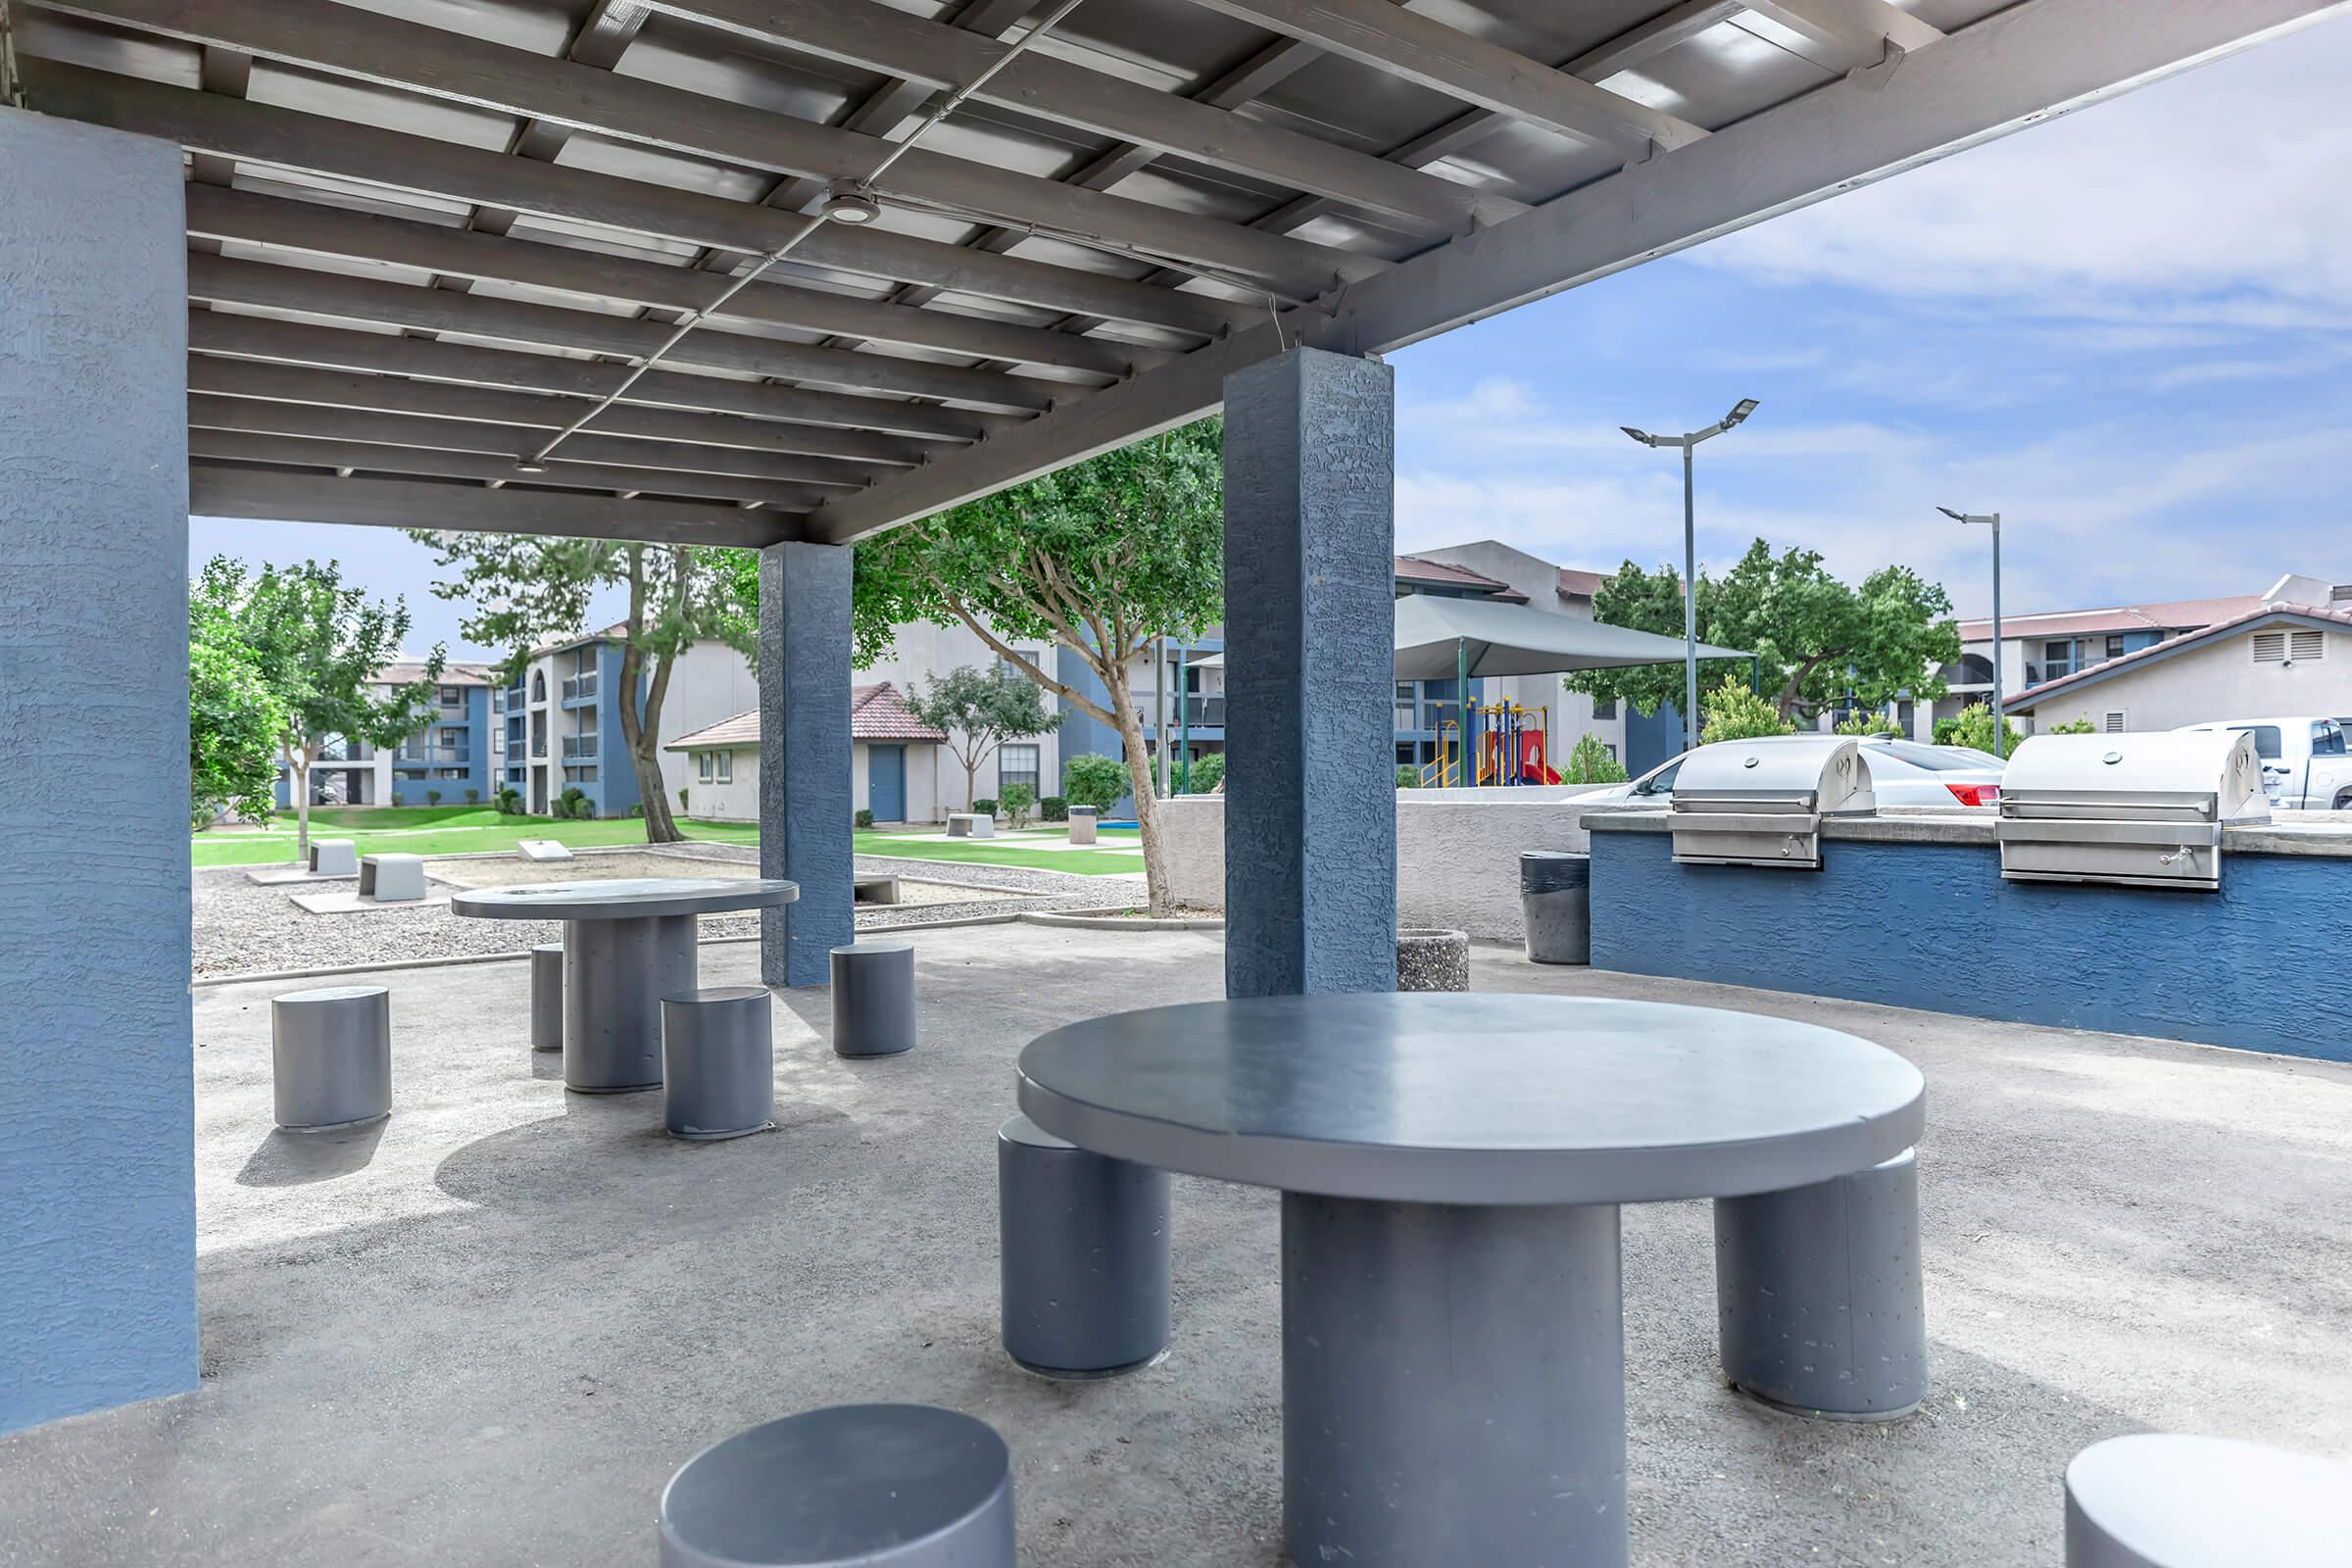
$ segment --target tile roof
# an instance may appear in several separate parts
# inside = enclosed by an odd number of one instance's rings
[[[1525,602],[1507,583],[1488,577],[1460,566],[1410,556],[1396,556],[1394,564],[1395,577],[1399,582],[1447,587],[1472,591],[1486,597],[1520,602]]]
[[[2205,627],[2242,616],[2262,607],[2261,595],[2242,595],[2134,606],[2003,616],[2003,638],[2075,636],[2158,629],[2181,631]],[[1963,642],[1989,642],[1992,622],[1987,618],[1960,621],[1959,629]]]
[[[2004,700],[2003,710],[2018,710],[2074,687],[2132,671],[2151,659],[2168,656],[2195,643],[2230,636],[2272,618],[2299,618],[2352,630],[2352,605],[2321,607],[2281,603],[2257,603],[2250,609],[2211,624],[2026,689]]]
[[[1607,574],[1572,568],[1561,567],[1558,572],[1557,593],[1560,597],[1581,598],[1592,598],[1608,579]]]
[[[907,707],[905,697],[889,682],[852,688],[852,734],[855,741],[940,743],[948,739],[944,733],[921,722]],[[675,739],[663,748],[668,751],[748,749],[759,745],[760,737],[760,712],[754,709]]]
[[[493,665],[446,662],[438,684],[454,686],[486,686],[492,684]],[[423,661],[404,660],[383,665],[375,672],[374,680],[380,683],[397,685],[412,683],[425,678],[426,666]]]

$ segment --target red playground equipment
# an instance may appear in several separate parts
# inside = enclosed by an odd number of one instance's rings
[[[1547,707],[1529,708],[1508,702],[1471,708],[1470,714],[1477,727],[1477,782],[1479,786],[1559,784],[1562,776],[1548,764],[1546,754]],[[1423,768],[1423,787],[1458,786],[1462,780],[1462,752],[1458,729],[1450,720],[1439,726],[1437,760]]]

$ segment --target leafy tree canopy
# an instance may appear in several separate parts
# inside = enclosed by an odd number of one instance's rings
[[[284,703],[264,681],[261,668],[239,639],[234,625],[220,604],[190,599],[190,748],[191,822],[201,828],[224,808],[256,821],[266,818],[274,807],[275,755],[289,724]]]
[[[1130,790],[1130,776],[1124,764],[1113,759],[1091,753],[1065,759],[1063,764],[1063,790],[1065,799],[1072,805],[1106,809],[1117,803]]]
[[[1824,568],[1819,552],[1794,548],[1777,554],[1759,538],[1720,580],[1701,572],[1696,591],[1697,632],[1702,642],[1753,651],[1758,657],[1772,705],[1784,719],[1809,719],[1841,701],[1876,709],[1904,694],[1926,703],[1945,694],[1940,667],[1959,659],[1960,644],[1947,594],[1904,565],[1882,566],[1856,586],[1843,583]],[[1675,636],[1684,631],[1680,574],[1668,565],[1648,573],[1629,560],[1593,598],[1596,620]],[[1671,664],[1581,672],[1566,678],[1570,689],[1626,702],[1645,714],[1682,697],[1683,671]],[[1720,661],[1701,663],[1701,684],[1716,685],[1727,675],[1746,675],[1741,664]]]
[[[977,766],[1004,741],[1028,739],[1058,728],[1064,715],[1047,711],[1039,685],[1002,665],[985,669],[963,664],[907,693],[907,708],[920,721],[950,734],[949,746],[966,772],[966,801],[971,802]]]

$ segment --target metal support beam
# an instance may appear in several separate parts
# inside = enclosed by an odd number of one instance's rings
[[[759,549],[798,535],[794,518],[765,510],[640,499],[622,500],[511,484],[496,490],[468,483],[327,476],[217,466],[199,462],[188,472],[188,510],[194,515],[408,528],[425,524],[459,530],[610,539],[662,544],[727,545]]]

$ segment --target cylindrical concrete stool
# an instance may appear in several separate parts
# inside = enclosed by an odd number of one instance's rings
[[[664,1123],[671,1136],[693,1141],[715,1141],[769,1130],[773,1100],[771,997],[764,986],[745,985],[701,989],[662,999]]]
[[[1584,853],[1538,851],[1524,853],[1520,859],[1525,951],[1529,961],[1553,964],[1588,964],[1591,956],[1590,897],[1591,857]]]
[[[1015,1568],[1015,1534],[1009,1451],[991,1426],[969,1416],[932,1406],[874,1404],[822,1408],[755,1427],[705,1449],[671,1477],[661,1497],[659,1523],[662,1568]]]
[[[535,945],[531,951],[531,1041],[534,1052],[562,1051],[564,1019],[564,949],[561,943]]]
[[[2340,1568],[2352,1560],[2342,1514],[2344,1499],[2352,1494],[2352,1467],[2328,1459],[2240,1441],[2188,1435],[2133,1434],[2097,1443],[2076,1454],[2065,1473],[2067,1568]]]
[[[830,949],[830,965],[833,1050],[844,1057],[881,1056],[908,1052],[916,1042],[914,956],[911,943],[875,942],[846,945]]]
[[[1078,806],[1069,808],[1068,842],[1073,845],[1093,845],[1098,843],[1099,808],[1089,806]]]
[[[1433,928],[1407,928],[1397,931],[1396,991],[1403,992],[1466,992],[1470,989],[1469,941],[1465,932]]]
[[[312,989],[271,999],[274,1107],[277,1126],[290,1131],[322,1131],[370,1123],[386,1116],[392,1107],[389,991],[377,985]]]
[[[999,1157],[1003,1340],[1007,1352],[1024,1367],[1050,1376],[1079,1378],[1108,1376],[1148,1363],[1166,1348],[1170,1316],[1169,1177],[1165,1171],[1082,1151],[1016,1114],[999,1131]]]
[[[1720,1347],[1723,1366],[1734,1386],[1759,1400],[1799,1413],[1862,1421],[1894,1419],[1915,1410],[1926,1393],[1927,1362],[1915,1152],[1907,1152],[1868,1170],[1791,1190],[1715,1200]]]

